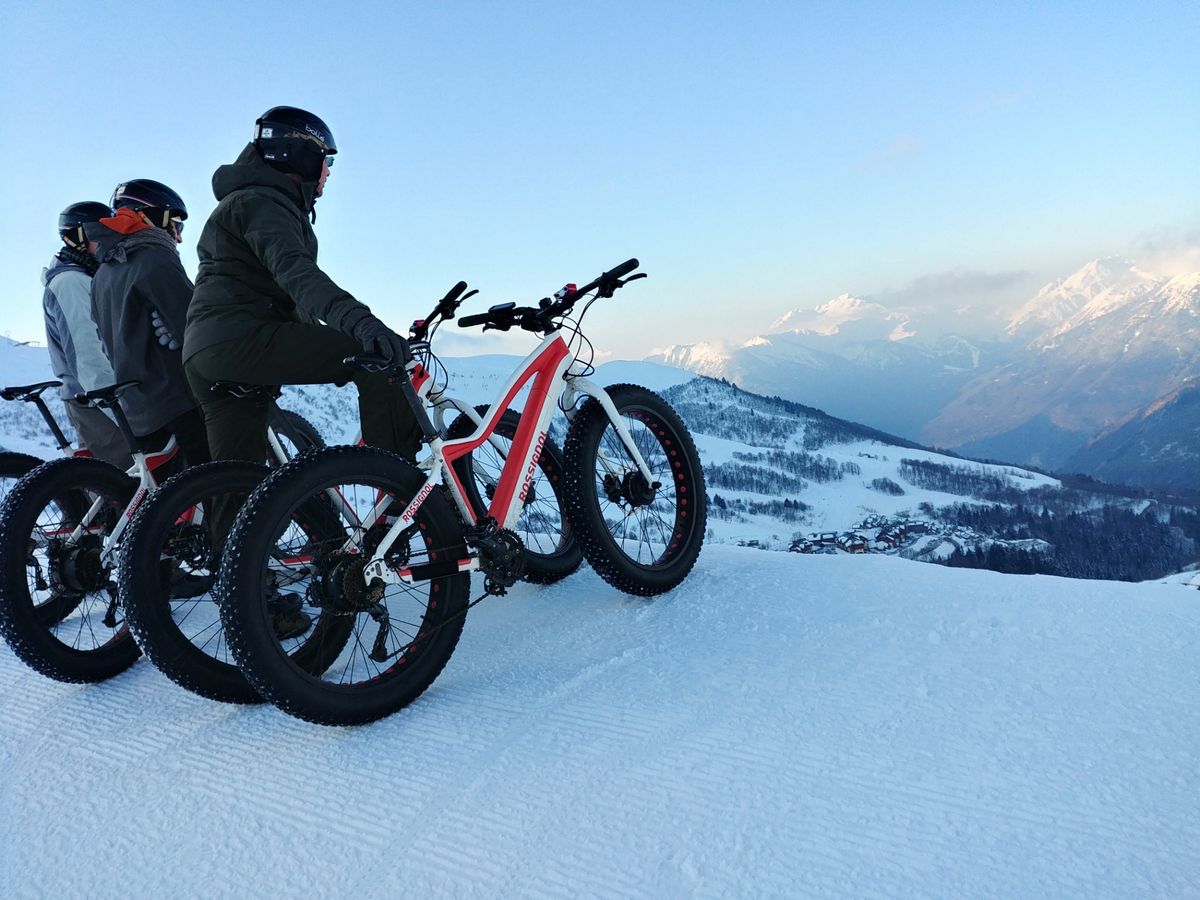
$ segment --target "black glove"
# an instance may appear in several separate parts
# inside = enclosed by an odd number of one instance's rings
[[[402,337],[387,327],[383,322],[373,315],[367,314],[354,323],[351,330],[352,336],[361,342],[367,352],[381,357],[390,365],[408,364],[412,357],[407,341]]]

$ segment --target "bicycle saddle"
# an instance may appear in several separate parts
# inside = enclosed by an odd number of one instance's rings
[[[6,387],[0,391],[0,398],[9,401],[21,400],[25,401],[32,400],[49,388],[63,385],[61,381],[47,381],[40,383],[22,386],[16,386]]]
[[[91,405],[103,407],[115,405],[117,394],[128,386],[141,384],[140,380],[130,380],[85,392],[77,393],[75,397],[76,401],[83,405]]]

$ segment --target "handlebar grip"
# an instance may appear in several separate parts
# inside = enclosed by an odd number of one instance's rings
[[[450,289],[444,297],[439,305],[443,308],[453,304],[462,294],[467,288],[467,282],[463,281],[459,281],[455,286]]]
[[[483,313],[463,317],[458,320],[459,327],[471,327],[476,325],[488,323],[491,319],[490,313]]]
[[[619,279],[637,269],[640,264],[638,258],[632,258],[612,269],[601,276],[602,280]]]

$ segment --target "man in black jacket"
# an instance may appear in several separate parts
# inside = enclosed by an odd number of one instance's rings
[[[132,430],[146,449],[160,449],[173,434],[188,465],[208,462],[209,453],[202,415],[189,389],[183,369],[181,346],[185,320],[193,289],[176,250],[188,211],[177,194],[166,185],[145,178],[119,184],[111,199],[114,215],[84,226],[87,237],[98,244],[96,255],[101,262],[92,282],[92,312],[117,382],[138,381],[119,396]]]
[[[309,219],[323,190],[336,145],[328,126],[313,114],[291,107],[274,107],[257,120],[255,138],[232,164],[219,167],[212,182],[218,203],[198,240],[199,270],[184,339],[185,368],[195,396],[203,406],[213,458],[261,461],[265,455],[268,410],[262,400],[214,395],[213,382],[232,381],[273,387],[287,384],[356,382],[364,442],[416,458],[421,436],[410,406],[390,377],[354,372],[342,360],[366,349],[392,362],[408,359],[407,343],[316,266],[317,240]]]

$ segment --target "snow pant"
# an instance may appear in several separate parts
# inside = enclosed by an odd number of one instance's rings
[[[363,351],[360,342],[329,326],[303,323],[267,324],[240,338],[207,347],[189,356],[184,365],[191,389],[203,409],[212,456],[216,460],[235,459],[262,463],[267,457],[266,431],[270,413],[266,400],[216,395],[211,388],[215,382],[224,381],[274,387],[285,385],[330,383],[342,386],[353,380],[358,390],[360,421],[364,443],[393,451],[414,461],[423,438],[411,407],[398,385],[388,375],[360,373],[348,368],[342,360]],[[219,499],[214,505],[214,541],[223,540],[244,497]]]
[[[100,409],[82,405],[73,399],[69,398],[64,400],[67,415],[77,435],[79,444],[90,452],[94,457],[124,470],[132,466],[132,458],[128,444],[113,419]]]

